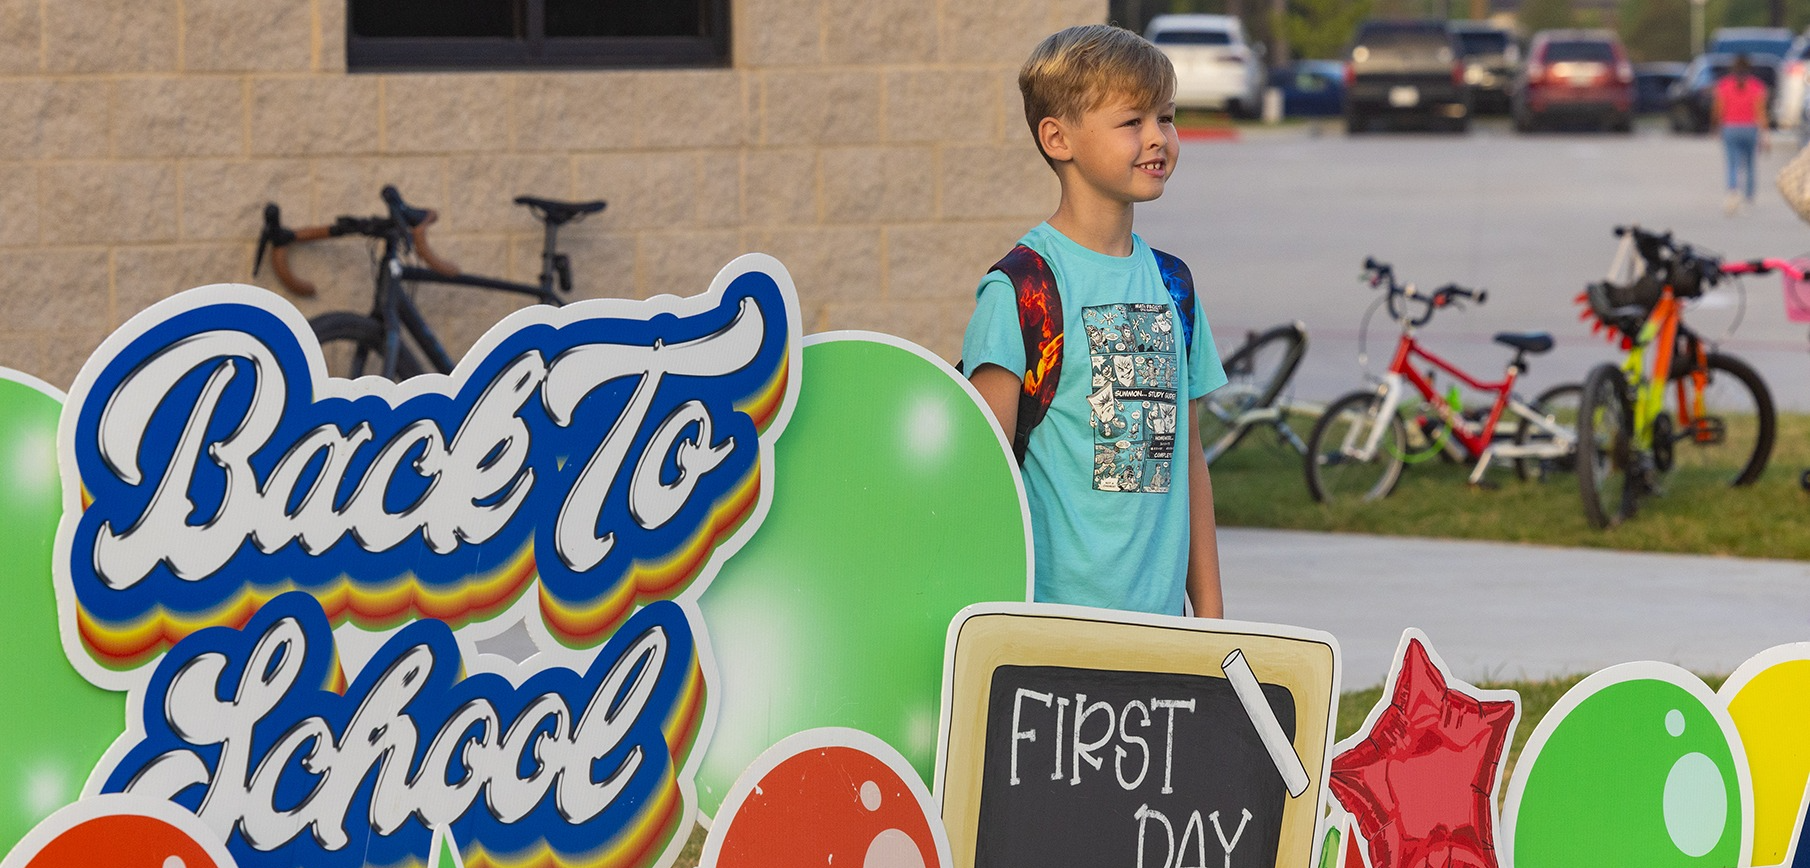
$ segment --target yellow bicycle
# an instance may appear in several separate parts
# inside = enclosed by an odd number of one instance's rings
[[[1669,477],[1691,477],[1741,487],[1756,482],[1768,463],[1776,432],[1776,413],[1768,387],[1751,366],[1736,357],[1717,351],[1684,323],[1682,306],[1718,283],[1726,276],[1718,260],[1675,241],[1669,233],[1654,233],[1632,226],[1615,229],[1640,259],[1641,272],[1628,284],[1595,283],[1582,296],[1601,323],[1618,333],[1627,355],[1620,364],[1600,364],[1585,378],[1579,406],[1577,476],[1586,517],[1594,527],[1607,529],[1635,515],[1641,497],[1662,493]]]

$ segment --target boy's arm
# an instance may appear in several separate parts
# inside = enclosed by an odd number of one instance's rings
[[[1012,445],[1016,428],[1019,397],[1023,387],[1021,378],[1000,365],[983,363],[970,376],[970,380],[989,408],[1008,445]]]
[[[1189,549],[1186,589],[1194,614],[1198,617],[1224,618],[1212,488],[1208,464],[1198,436],[1190,436],[1188,445],[1189,463]],[[1190,402],[1190,411],[1195,423],[1193,430],[1197,431],[1205,404],[1203,399]]]

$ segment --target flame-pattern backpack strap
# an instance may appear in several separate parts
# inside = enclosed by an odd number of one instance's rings
[[[1013,442],[1014,453],[1020,463],[1024,460],[1030,432],[1044,418],[1054,398],[1059,380],[1064,338],[1062,306],[1054,274],[1042,256],[1025,245],[1018,245],[990,269],[1005,274],[1013,284],[1026,359]]]
[[[1191,348],[1196,319],[1195,287],[1190,270],[1181,259],[1165,252],[1151,248],[1157,261],[1164,285],[1181,316],[1181,329],[1183,344],[1182,358],[1185,360]]]

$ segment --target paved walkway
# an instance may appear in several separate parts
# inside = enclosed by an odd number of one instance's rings
[[[1727,673],[1752,654],[1778,644],[1810,640],[1810,562],[1641,553],[1480,542],[1232,528],[1222,528],[1219,538],[1228,614],[1241,620],[1291,624],[1326,630],[1338,638],[1343,656],[1343,685],[1348,689],[1382,682],[1404,627],[1420,627],[1457,676],[1471,681],[1587,673],[1621,662],[1650,659],[1673,663],[1699,673]]]

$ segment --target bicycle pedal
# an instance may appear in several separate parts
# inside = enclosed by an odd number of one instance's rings
[[[1719,445],[1727,441],[1726,425],[1721,418],[1706,417],[1698,420],[1693,426],[1692,437],[1693,441],[1700,445]]]

